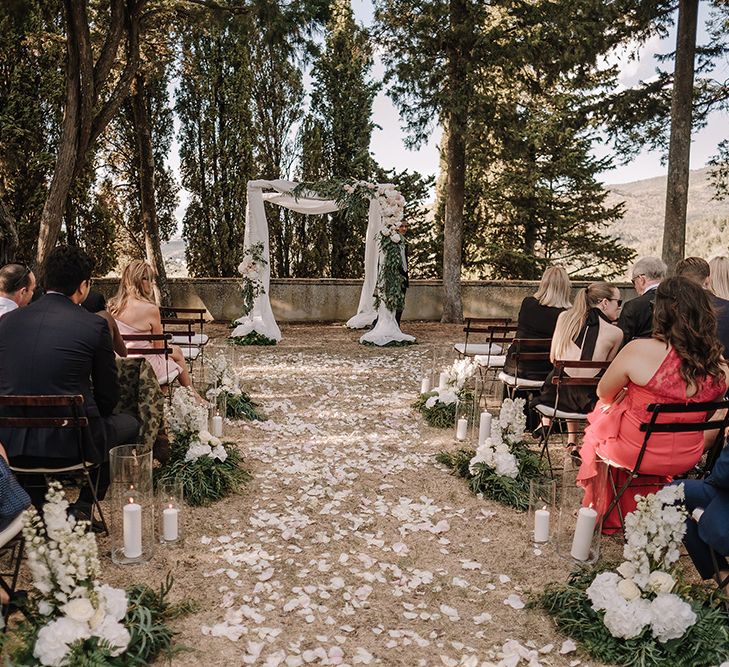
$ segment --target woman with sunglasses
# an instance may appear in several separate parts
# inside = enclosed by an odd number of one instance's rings
[[[595,282],[578,291],[573,307],[559,315],[551,346],[550,357],[553,364],[556,360],[611,361],[619,351],[623,338],[622,330],[613,324],[617,319],[622,302],[619,288],[605,282]],[[593,409],[597,401],[596,388],[591,386],[567,385],[560,389],[557,409],[567,412],[586,414]],[[556,398],[556,386],[551,382],[554,370],[546,378],[541,394],[531,401],[531,408],[540,405],[554,407]],[[577,422],[568,420],[568,446],[577,458]],[[595,377],[599,371],[591,369],[565,369],[565,373],[573,377]],[[539,431],[548,428],[550,419],[543,417]],[[541,431],[534,435],[542,435]]]

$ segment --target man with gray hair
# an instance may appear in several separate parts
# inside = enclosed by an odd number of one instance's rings
[[[31,269],[21,263],[10,263],[0,268],[0,317],[17,308],[25,306],[31,301],[36,285],[35,277]]]
[[[655,297],[655,290],[661,281],[666,277],[667,269],[666,264],[658,257],[645,257],[638,260],[633,267],[631,281],[639,296],[625,303],[617,323],[624,333],[623,346],[635,338],[649,338],[652,333],[653,305]]]

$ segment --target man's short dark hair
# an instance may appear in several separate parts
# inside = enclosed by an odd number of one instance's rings
[[[67,296],[72,295],[79,287],[82,282],[90,280],[94,264],[93,260],[82,250],[78,247],[61,245],[53,249],[45,260],[43,275],[46,290],[59,292]]]
[[[701,284],[710,276],[710,267],[707,261],[699,257],[688,257],[677,262],[674,273],[678,276],[683,276]]]
[[[7,294],[11,294],[19,290],[30,286],[30,279],[31,269],[24,264],[16,263],[9,263],[0,268],[0,292]]]

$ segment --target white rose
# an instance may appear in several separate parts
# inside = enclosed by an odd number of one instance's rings
[[[110,616],[107,616],[95,632],[96,636],[100,637],[108,642],[114,648],[109,652],[113,656],[119,656],[126,650],[131,640],[130,634],[126,627]]]
[[[671,575],[663,571],[655,570],[649,575],[647,589],[655,593],[670,593],[675,585],[675,581]]]
[[[395,243],[399,243],[401,239],[401,235],[396,232],[391,234],[391,240]]]
[[[636,572],[635,566],[629,561],[625,561],[617,568],[617,572],[621,575],[626,579],[631,579],[635,576]]]
[[[389,227],[385,227],[381,230],[381,234],[384,236],[389,236],[391,233],[391,231]]]
[[[107,612],[113,619],[119,621],[123,620],[126,615],[128,607],[128,601],[126,591],[122,589],[112,587],[105,584],[98,588],[98,592],[103,597]]]
[[[209,431],[205,430],[201,430],[199,433],[199,439],[202,444],[208,444],[210,443],[213,436],[212,435]]]
[[[61,607],[61,611],[70,618],[81,623],[86,623],[93,617],[95,610],[91,602],[86,598],[75,598]]]
[[[625,600],[630,601],[639,598],[641,595],[641,591],[632,579],[622,579],[618,584],[617,588],[618,592]]]
[[[33,649],[33,654],[43,665],[51,667],[61,667],[69,650],[69,645],[78,640],[90,637],[90,631],[87,625],[66,617],[60,617],[41,628],[37,636],[35,645]]]

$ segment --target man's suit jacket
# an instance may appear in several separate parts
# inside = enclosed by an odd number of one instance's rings
[[[729,447],[725,445],[705,483],[715,489],[716,494],[706,508],[698,524],[699,535],[703,541],[710,545],[719,553],[723,555],[729,555]]]
[[[653,306],[656,291],[654,287],[643,294],[627,302],[623,306],[617,324],[624,334],[623,345],[636,338],[648,338],[652,336],[653,323]]]
[[[723,354],[725,359],[729,358],[729,301],[721,298],[709,292],[710,299],[716,311],[717,319],[718,337],[723,346],[724,350]]]
[[[102,318],[85,310],[61,294],[51,293],[25,307],[12,312],[0,319],[0,394],[81,394],[84,398],[84,408],[90,422],[90,428],[95,447],[100,452],[105,451],[105,430],[101,418],[111,414],[119,398],[119,387],[116,363],[107,322]],[[77,457],[76,435],[72,429],[57,430],[45,429],[0,429],[0,440],[5,446],[10,458],[21,456],[26,457],[69,459]]]

